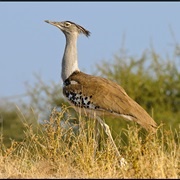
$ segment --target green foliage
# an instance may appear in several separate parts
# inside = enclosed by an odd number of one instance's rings
[[[124,88],[128,95],[142,106],[155,120],[159,124],[162,122],[166,127],[171,126],[173,129],[177,127],[180,121],[180,67],[178,70],[178,66],[175,62],[175,60],[164,59],[159,56],[154,50],[143,52],[140,58],[137,58],[129,56],[123,51],[118,55],[115,55],[113,60],[109,61],[110,60],[104,61],[97,65],[97,69],[96,74],[112,80],[116,82]],[[108,119],[107,122],[112,125],[114,130],[117,132],[120,130],[116,128],[121,126],[123,127],[127,126],[121,121],[119,121]]]
[[[15,140],[21,142],[24,137],[24,132],[26,129],[26,127],[24,126],[24,122],[25,123],[33,124],[34,128],[37,123],[37,118],[34,114],[32,110],[33,109],[26,109],[26,111],[24,111],[24,113],[21,112],[18,107],[13,104],[9,103],[0,107],[0,126],[1,142],[0,147],[3,148],[2,144],[3,144],[7,147],[9,147],[10,146],[12,141]]]
[[[40,116],[40,120],[42,120],[48,118],[51,112],[54,107],[59,107],[61,111],[61,106],[64,105],[68,105],[68,103],[62,93],[62,87],[60,83],[56,83],[52,81],[51,84],[47,84],[47,83],[43,81],[41,77],[37,75],[35,75],[35,79],[36,81],[33,85],[27,84],[26,85],[27,89],[27,93],[30,98],[30,103],[25,105],[24,104],[25,108],[29,107],[29,104]],[[74,114],[74,112],[71,108],[71,113]]]

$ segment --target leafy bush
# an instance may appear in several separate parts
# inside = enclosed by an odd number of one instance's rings
[[[161,122],[167,127],[171,126],[173,129],[177,127],[180,121],[180,67],[179,70],[175,60],[164,59],[159,56],[154,50],[150,50],[143,53],[139,59],[132,57],[130,57],[123,53],[124,51],[119,55],[115,55],[113,60],[105,60],[99,64],[97,66],[96,74],[112,80],[116,82],[123,87],[129,96],[137,102],[154,118],[156,122],[160,124]],[[118,121],[114,127],[120,127],[123,121]],[[113,125],[114,121],[110,120],[112,122],[108,122]]]

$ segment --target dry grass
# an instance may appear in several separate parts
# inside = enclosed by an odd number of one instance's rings
[[[123,156],[128,162],[127,166],[121,168],[119,165],[113,149],[105,136],[102,136],[100,150],[97,151],[95,157],[94,155],[96,144],[93,137],[93,133],[94,121],[84,120],[80,118],[80,131],[75,133],[72,128],[63,129],[60,123],[64,117],[64,113],[68,111],[68,110],[65,106],[60,113],[55,110],[53,110],[50,120],[41,125],[35,129],[30,125],[26,125],[27,129],[25,133],[26,136],[23,142],[12,142],[11,147],[7,149],[1,144],[0,159],[0,178],[179,178],[180,176],[179,164],[180,160],[180,143],[179,130],[176,132],[164,130],[161,126],[158,131],[158,135],[148,136],[143,140],[140,136],[139,130],[136,126],[122,131],[128,139],[128,143],[124,144],[120,136],[116,137],[116,141]],[[67,120],[70,117],[66,117]]]

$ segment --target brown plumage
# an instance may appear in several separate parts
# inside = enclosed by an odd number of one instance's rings
[[[109,115],[122,116],[123,118],[134,121],[138,123],[148,131],[154,132],[156,128],[156,123],[144,109],[137,103],[133,99],[129,97],[123,88],[114,82],[104,78],[90,75],[84,73],[79,71],[76,71],[65,81],[65,85],[63,89],[63,94],[68,98],[71,103],[77,107],[81,107],[90,110],[96,110],[97,115],[101,116],[102,114]]]

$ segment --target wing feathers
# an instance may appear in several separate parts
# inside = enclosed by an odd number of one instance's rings
[[[116,83],[101,77],[97,77],[90,75],[77,71],[76,71],[68,78],[69,82],[74,81],[72,82],[77,82],[64,87],[64,93],[65,95],[65,91],[73,91],[76,93],[82,93],[84,97],[85,96],[89,97],[91,96],[90,100],[94,105],[94,107],[98,107],[98,109],[96,110],[102,111],[106,111],[113,114],[121,116],[129,120],[131,120],[135,121],[141,125],[147,130],[155,130],[154,128],[157,126],[156,123],[142,107],[132,99],[128,96],[124,89]]]

